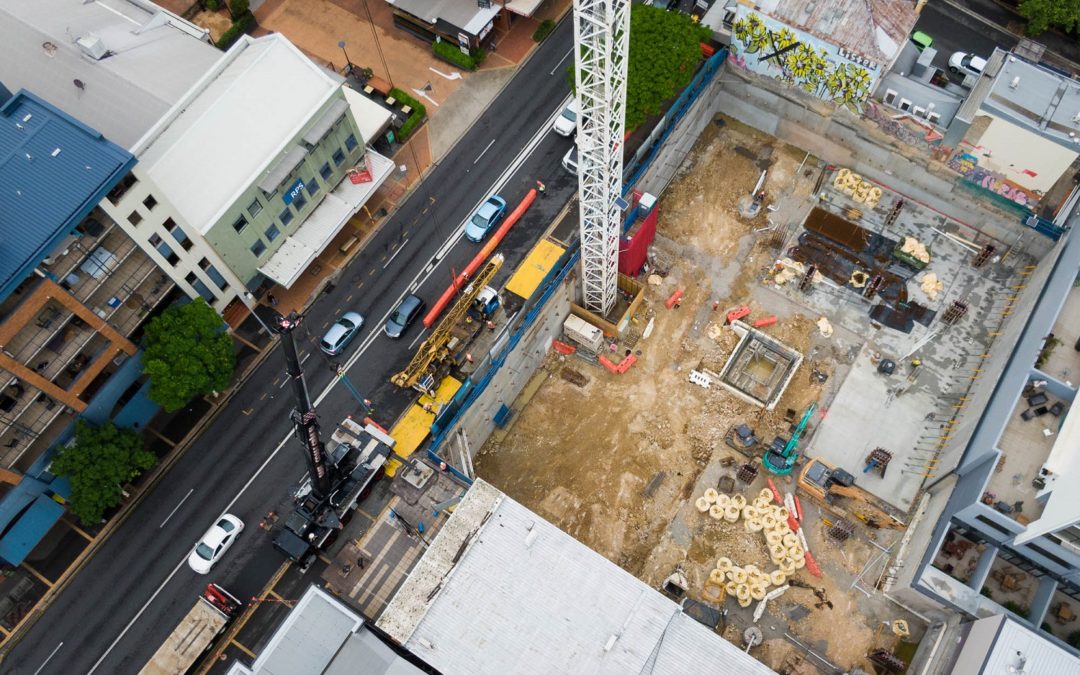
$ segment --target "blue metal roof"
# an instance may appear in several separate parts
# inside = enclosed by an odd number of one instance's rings
[[[0,559],[10,565],[20,565],[42,538],[63,515],[64,507],[43,493],[38,496],[13,526],[0,539]]]
[[[70,233],[129,171],[136,161],[129,152],[105,139],[101,134],[23,89],[0,108],[0,299],[6,298],[59,242]]]

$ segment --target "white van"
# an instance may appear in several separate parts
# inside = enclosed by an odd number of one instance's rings
[[[564,137],[571,137],[576,131],[576,123],[578,112],[578,104],[575,97],[562,111],[553,124],[553,130],[558,134]]]
[[[562,159],[562,165],[566,171],[576,176],[578,172],[578,149],[575,143],[565,154]]]

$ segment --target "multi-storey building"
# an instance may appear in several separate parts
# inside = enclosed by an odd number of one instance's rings
[[[0,386],[0,481],[13,486],[0,502],[0,560],[17,565],[36,541],[25,529],[47,529],[63,509],[47,496],[52,491],[62,496],[67,489],[48,474],[44,451],[66,432],[77,415],[101,422],[114,417],[129,425],[143,420],[157,408],[146,403],[136,342],[140,328],[173,287],[151,259],[97,206],[128,175],[136,160],[131,154],[34,95],[23,90],[0,107],[0,216],[3,254],[0,258]]]

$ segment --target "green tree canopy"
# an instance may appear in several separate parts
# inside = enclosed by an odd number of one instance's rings
[[[690,82],[702,57],[700,43],[710,38],[710,31],[680,12],[668,12],[650,5],[634,4],[631,9],[625,128],[630,131],[642,124],[649,115],[659,114],[663,103],[674,96]]]
[[[69,509],[84,525],[91,526],[100,522],[106,510],[120,504],[122,484],[130,481],[152,466],[156,460],[155,455],[145,449],[140,435],[128,429],[121,429],[110,423],[100,427],[95,427],[80,419],[76,425],[74,445],[60,449],[50,468],[54,474],[67,477],[71,484],[72,492]]]
[[[1023,0],[1018,7],[1018,11],[1027,21],[1026,32],[1033,36],[1043,33],[1051,26],[1056,26],[1069,33],[1074,33],[1080,30],[1080,0]]]
[[[235,367],[235,358],[231,339],[224,329],[225,323],[202,298],[186,304],[172,306],[148,324],[145,331],[146,345],[142,359],[151,383],[148,397],[169,412],[182,408],[193,396],[224,390],[229,384]]]

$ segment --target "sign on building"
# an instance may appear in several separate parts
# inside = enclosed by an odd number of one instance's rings
[[[297,196],[299,196],[305,187],[303,180],[298,178],[293,185],[289,187],[287,191],[282,195],[283,202],[287,205],[291,204]]]

